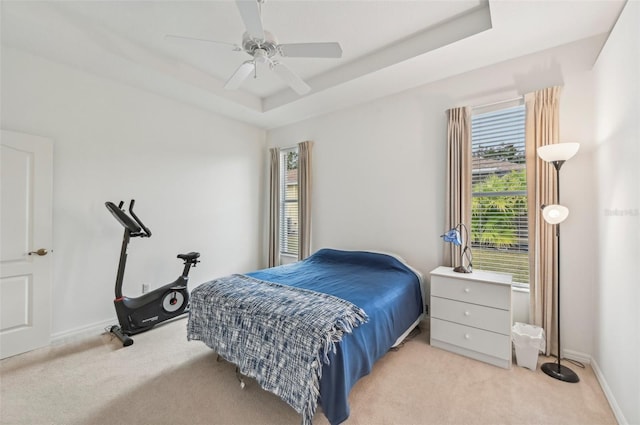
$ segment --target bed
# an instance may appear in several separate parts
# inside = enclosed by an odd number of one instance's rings
[[[422,276],[398,257],[383,253],[321,249],[306,259],[295,263],[239,275],[234,275],[204,283],[192,290],[187,339],[202,341],[222,357],[236,365],[242,374],[253,378],[266,390],[278,395],[302,415],[302,423],[310,423],[318,403],[332,425],[345,421],[349,415],[348,394],[358,379],[370,373],[374,363],[399,342],[418,324],[423,313]],[[301,336],[304,331],[318,334]]]

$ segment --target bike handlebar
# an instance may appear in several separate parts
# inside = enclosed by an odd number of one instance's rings
[[[139,225],[146,234],[142,234],[139,236],[147,237],[151,237],[151,232],[142,222],[137,216],[134,212],[133,209],[135,203],[135,199],[131,199],[129,207],[129,211],[131,215]]]
[[[151,231],[142,222],[133,211],[133,208],[135,204],[135,200],[131,199],[129,207],[129,211],[131,218],[122,208],[125,202],[121,201],[118,206],[117,206],[111,202],[106,202],[105,204],[107,208],[112,214],[128,231],[131,237],[151,237]]]

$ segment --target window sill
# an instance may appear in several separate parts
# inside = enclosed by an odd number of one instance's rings
[[[515,283],[513,284],[512,285],[512,291],[515,292],[530,293],[530,289],[529,285],[526,285]]]
[[[297,255],[287,254],[281,253],[280,256],[280,265],[282,265],[294,263],[298,261],[298,259]]]

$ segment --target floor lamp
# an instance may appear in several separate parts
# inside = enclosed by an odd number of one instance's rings
[[[574,156],[577,152],[579,148],[579,143],[561,143],[542,146],[537,149],[538,156],[544,161],[552,163],[556,171],[556,194],[557,204],[552,205],[542,206],[543,216],[544,220],[548,223],[555,226],[555,235],[557,239],[557,261],[556,261],[557,273],[557,362],[553,363],[544,363],[541,367],[542,371],[553,378],[566,382],[574,383],[579,382],[579,378],[576,373],[566,366],[561,365],[561,351],[560,312],[561,308],[560,299],[560,224],[568,217],[569,211],[566,207],[559,205],[560,199],[560,169],[564,162]]]

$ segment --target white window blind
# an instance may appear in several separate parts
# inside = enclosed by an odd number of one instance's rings
[[[281,254],[296,256],[297,257],[299,249],[298,196],[298,152],[297,148],[281,150],[280,167],[280,227],[279,231],[280,249]]]
[[[513,274],[514,283],[529,284],[527,197],[525,149],[525,105],[520,105],[485,113],[474,113],[472,117],[472,230],[473,268]]]

